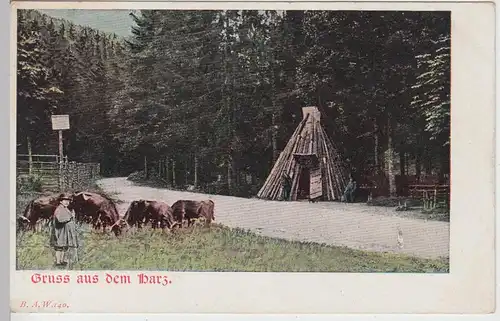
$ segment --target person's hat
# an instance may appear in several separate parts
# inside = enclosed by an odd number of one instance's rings
[[[72,199],[71,195],[67,193],[64,193],[60,195],[59,199],[60,201],[65,200],[72,200]]]

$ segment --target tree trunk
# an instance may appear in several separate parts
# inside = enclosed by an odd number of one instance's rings
[[[427,175],[431,175],[432,173],[432,157],[430,152],[428,151],[430,150],[426,150],[425,157],[425,172]]]
[[[175,164],[175,160],[172,160],[172,186],[175,187],[176,185],[176,175]]]
[[[400,160],[400,175],[403,176],[401,177],[406,176],[406,153],[401,151],[399,154]]]
[[[228,157],[227,172],[227,178],[228,190],[228,194],[231,195],[232,185],[232,157],[230,156]]]
[[[415,157],[415,173],[418,181],[420,179],[421,173],[421,155],[420,150],[417,150]]]
[[[271,94],[272,116],[272,138],[273,160],[274,165],[279,156],[278,149],[278,127],[276,119],[278,115],[279,115],[275,97],[276,97],[276,83],[280,79],[276,79],[275,70],[275,58],[273,54],[272,56],[270,69],[271,89]]]
[[[233,135],[232,126],[232,109],[230,106],[228,85],[229,81],[229,76],[230,74],[228,68],[229,57],[228,52],[228,37],[226,36],[224,43],[224,66],[223,64],[225,79],[224,77],[223,92],[226,112],[228,113],[228,122],[227,127],[228,138],[227,142],[229,146],[229,151],[227,157],[227,184],[228,194],[231,195],[232,181],[231,177],[232,173],[231,165],[232,165],[231,149],[232,133]],[[226,15],[224,23],[224,27],[227,33],[229,30],[229,20]]]
[[[397,188],[398,194],[403,196],[407,196],[407,186],[408,182],[406,173],[407,171],[406,154],[404,151],[400,151],[399,155],[400,167],[400,177]]]
[[[168,183],[170,178],[169,171],[169,160],[167,157],[165,160],[165,179]]]
[[[446,180],[445,175],[449,174],[449,156],[447,152],[441,152],[440,155],[440,163],[439,182],[441,184],[445,184],[446,182]]]
[[[31,177],[33,170],[33,166],[32,151],[31,140],[29,136],[27,136],[27,144],[28,154],[29,170],[29,174]]]
[[[393,150],[392,135],[391,120],[389,116],[387,127],[387,139],[388,137],[387,144],[388,144],[387,149],[387,155],[386,159],[387,163],[388,178],[389,182],[389,195],[392,196],[396,196],[397,192],[396,187],[395,176],[393,162]]]
[[[410,157],[408,153],[405,153],[404,156],[405,171],[405,175],[408,176],[409,174],[409,168],[410,166],[409,161],[409,157]]]
[[[144,169],[145,177],[147,180],[148,176],[148,171],[147,160],[147,156],[144,156]]]
[[[197,189],[198,187],[198,157],[196,153],[195,152],[194,161],[194,188]]]
[[[162,162],[160,158],[158,161],[158,177],[161,178],[162,176]]]
[[[374,139],[374,156],[375,174],[377,174],[378,175],[380,171],[379,156],[379,138],[378,125],[375,119],[374,126],[374,131],[373,135]]]
[[[276,121],[276,117],[275,112],[273,111],[272,115],[272,141],[273,159],[273,163],[274,165],[279,156],[278,151],[278,144],[277,139],[278,135]],[[273,109],[274,110],[274,107],[273,105]]]
[[[234,186],[241,186],[241,181],[240,172],[238,170],[238,166],[235,166],[235,164],[232,165],[233,172],[233,176]]]

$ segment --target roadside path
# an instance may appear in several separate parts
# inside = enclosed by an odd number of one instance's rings
[[[417,257],[430,258],[447,257],[449,253],[449,222],[444,222],[405,218],[393,216],[394,208],[368,206],[364,204],[349,204],[337,202],[321,202],[317,203],[272,201],[178,191],[136,185],[122,177],[120,178],[108,178],[98,181],[98,185],[107,193],[113,194],[125,203],[117,204],[120,215],[124,214],[131,201],[138,199],[162,200],[170,204],[180,199],[201,200],[211,198],[215,203],[215,222],[230,227],[237,227],[250,230],[261,235],[299,241],[317,242],[363,250],[402,253]],[[401,250],[397,245],[398,226],[402,230],[404,246]]]

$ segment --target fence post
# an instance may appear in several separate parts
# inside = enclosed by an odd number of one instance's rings
[[[33,170],[33,162],[32,153],[31,140],[29,136],[27,136],[27,142],[28,154],[29,170],[29,174],[31,177]]]
[[[61,172],[60,175],[60,192],[63,192],[65,188],[65,184],[66,180],[67,172],[64,165],[65,165],[60,157],[59,167]]]
[[[71,188],[71,180],[70,182],[72,171],[71,173],[70,164],[67,162],[65,162],[65,166],[67,175],[66,174],[65,181],[65,188],[67,189]]]
[[[67,172],[66,167],[62,159],[60,158],[59,157],[60,163],[59,161],[60,175],[60,192],[63,192],[65,189]]]
[[[58,157],[58,186],[59,192],[62,192],[63,190],[63,174],[62,163],[60,159]]]
[[[72,163],[72,169],[71,184],[73,189],[78,189],[77,183],[76,178],[77,180],[77,171],[78,163],[74,161]]]
[[[82,186],[86,186],[88,182],[86,170],[87,168],[87,164],[85,163],[81,165],[81,169],[80,176],[81,174],[80,178]]]
[[[82,187],[80,175],[80,163],[76,163],[75,170],[75,184],[78,189],[81,189]]]

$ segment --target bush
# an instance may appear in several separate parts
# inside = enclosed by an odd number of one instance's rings
[[[145,172],[142,170],[131,173],[127,178],[127,180],[140,182],[141,181],[156,181],[161,180],[161,178],[158,173],[154,168],[152,168],[148,170],[148,177],[146,177]]]
[[[255,197],[260,189],[259,185],[254,185],[246,184],[244,185],[235,186],[233,192],[233,196],[248,198]]]
[[[146,185],[152,187],[163,188],[167,188],[171,190],[186,191],[209,194],[241,197],[246,198],[255,197],[260,189],[260,184],[247,184],[233,185],[230,193],[228,185],[226,180],[206,183],[201,182],[196,189],[192,184],[183,185],[185,184],[178,184],[174,187],[166,179],[159,177],[158,173],[153,168],[150,172],[147,179],[143,171],[138,171],[134,172],[127,177],[127,180],[132,181],[139,185]]]
[[[228,195],[228,187],[227,182],[223,182],[222,181],[218,182],[215,182],[207,183],[204,189],[205,193],[219,195]]]
[[[127,177],[127,180],[134,181],[141,181],[146,179],[144,171],[137,171],[132,173]]]
[[[376,197],[371,200],[367,201],[367,205],[373,206],[392,207],[396,207],[400,205],[404,205],[405,201],[408,207],[417,207],[422,205],[421,201],[405,197]]]
[[[426,215],[429,219],[434,219],[444,221],[449,221],[450,217],[450,211],[447,207],[439,206],[433,209],[422,210],[422,213]]]
[[[16,187],[18,192],[42,192],[43,188],[43,180],[41,176],[37,175],[30,175],[26,176],[18,176],[17,181]]]

